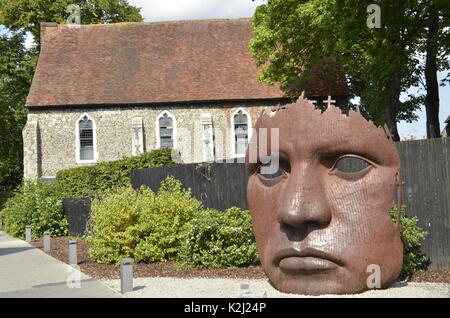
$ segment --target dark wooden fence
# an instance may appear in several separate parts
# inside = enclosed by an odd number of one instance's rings
[[[91,198],[67,198],[63,200],[63,207],[64,213],[68,221],[69,225],[69,235],[74,236],[80,236],[84,235],[88,218],[90,213],[91,207]]]
[[[423,250],[431,260],[430,269],[450,269],[450,174],[449,170],[450,152],[450,138],[439,138],[439,139],[411,141],[396,143],[401,159],[401,176],[404,183],[403,190],[403,202],[407,207],[407,216],[412,217],[416,215],[419,219],[419,225],[429,233],[423,244]],[[246,197],[247,178],[243,163],[213,163],[209,169],[206,165],[192,164],[134,170],[131,174],[131,182],[134,190],[144,185],[157,192],[161,183],[169,174],[181,181],[186,188],[191,188],[192,194],[197,198],[202,201],[205,207],[223,210],[232,206],[248,209]]]
[[[212,208],[220,210],[224,210],[235,205],[243,209],[248,209],[246,194],[247,176],[245,170],[244,164],[234,163],[214,163],[209,165],[201,164],[190,164],[133,170],[131,174],[131,183],[134,189],[137,189],[144,185],[150,188],[154,191],[158,191],[161,182],[165,180],[168,175],[172,175],[177,179],[181,181],[185,188],[190,188],[194,197],[202,201],[203,205],[207,208]]]
[[[450,269],[450,164],[450,138],[438,138],[427,140],[409,141],[397,143],[397,147],[401,158],[401,178],[404,183],[403,190],[403,202],[407,207],[407,217],[417,216],[419,220],[419,226],[429,233],[422,245],[422,249],[431,260],[430,269]]]

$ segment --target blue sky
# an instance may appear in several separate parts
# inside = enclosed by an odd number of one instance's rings
[[[142,8],[141,13],[146,22],[174,20],[193,19],[226,18],[230,18],[251,17],[257,6],[266,2],[265,0],[257,0],[253,2],[250,0],[128,0],[129,3]],[[413,136],[417,138],[421,138],[426,135],[426,119],[425,110],[423,109],[417,113],[419,120],[412,123],[400,122],[398,126],[399,132],[402,139],[406,137]],[[440,112],[439,114],[441,126],[441,131],[444,127],[444,122],[450,114],[450,89],[448,85],[445,87],[440,87]],[[440,80],[445,77],[444,72],[437,74]],[[410,93],[415,93],[416,89],[410,89]],[[31,37],[27,40],[31,44]]]

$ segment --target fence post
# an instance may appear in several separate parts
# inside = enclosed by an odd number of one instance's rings
[[[31,242],[31,228],[28,224],[25,228],[25,241],[27,242]]]
[[[68,261],[69,265],[77,265],[77,242],[74,240],[69,240],[69,253]]]
[[[133,259],[131,258],[122,258],[121,261],[120,273],[121,285],[121,293],[123,294],[129,292],[133,290]]]
[[[50,232],[48,231],[44,232],[43,248],[44,252],[48,252],[51,248]]]

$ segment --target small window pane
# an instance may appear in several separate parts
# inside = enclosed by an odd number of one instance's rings
[[[240,111],[235,115],[234,116],[234,122],[235,144],[235,153],[238,155],[244,155],[245,153],[248,142],[248,119],[246,114],[241,111]]]
[[[173,148],[173,121],[171,117],[166,113],[159,119],[159,125],[160,143],[160,147],[165,148]]]
[[[79,142],[80,156],[80,160],[94,160],[94,153],[93,130],[93,125],[92,121],[85,116],[82,120],[79,121]]]

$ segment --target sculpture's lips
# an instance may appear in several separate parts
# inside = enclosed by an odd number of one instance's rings
[[[281,270],[289,273],[312,272],[331,270],[343,265],[343,263],[332,255],[316,249],[310,248],[299,250],[292,248],[287,248],[279,251],[274,258],[274,264],[280,267]]]

